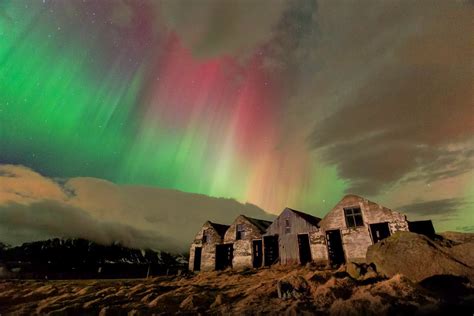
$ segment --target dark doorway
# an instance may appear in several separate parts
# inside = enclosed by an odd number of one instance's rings
[[[202,249],[201,247],[196,247],[194,250],[194,264],[193,271],[200,271],[201,267],[201,263]]]
[[[262,246],[262,240],[254,240],[253,243],[253,266],[254,268],[258,268],[262,266],[263,261]]]
[[[308,234],[300,234],[302,235],[298,235],[298,241],[300,264],[305,264],[309,262],[311,262],[312,258],[311,257],[311,252],[310,247],[309,238]]]
[[[326,232],[327,244],[330,264],[333,265],[339,265],[345,263],[344,250],[343,251],[342,241],[341,237],[340,230],[330,230]]]
[[[279,252],[278,235],[274,235],[272,236],[265,236],[263,237],[264,245],[264,265],[266,266],[270,266],[278,262],[279,258]]]
[[[389,227],[387,222],[383,223],[370,224],[370,228],[372,237],[374,244],[381,240],[382,240],[390,236],[390,232]]]
[[[233,251],[233,245],[231,244],[222,244],[220,245],[216,245],[216,270],[223,270],[229,267],[232,267]]]

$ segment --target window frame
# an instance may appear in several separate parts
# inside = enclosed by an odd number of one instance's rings
[[[285,218],[285,234],[291,234],[291,222],[289,217]]]
[[[362,208],[359,206],[350,206],[352,207],[347,207],[343,208],[346,225],[347,228],[354,228],[363,227],[365,226],[362,213]]]
[[[236,240],[243,240],[245,237],[245,225],[243,224],[237,224],[236,227]]]
[[[211,239],[210,236],[209,229],[205,229],[203,232],[202,241],[203,245],[205,243],[209,243]]]

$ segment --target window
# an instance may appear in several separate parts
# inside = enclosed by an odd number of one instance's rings
[[[237,224],[236,235],[236,240],[240,240],[245,238],[245,234],[244,225],[242,224]]]
[[[207,230],[206,230],[203,232],[202,243],[207,243],[211,241],[211,235],[209,231]]]
[[[344,211],[346,222],[347,227],[351,228],[352,227],[364,226],[360,207],[350,207],[348,208],[344,208]]]
[[[285,221],[285,233],[287,234],[291,233],[291,229],[290,220],[287,218]]]

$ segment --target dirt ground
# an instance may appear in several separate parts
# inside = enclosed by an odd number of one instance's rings
[[[474,296],[473,285],[462,278],[450,277],[435,279],[423,285],[412,282],[400,274],[388,279],[373,274],[357,278],[348,276],[345,266],[337,270],[319,270],[311,266],[274,267],[270,269],[250,270],[240,272],[230,271],[201,273],[194,275],[127,280],[69,280],[59,281],[37,280],[0,280],[0,315],[33,315],[37,314],[62,315],[163,315],[171,314],[234,315],[250,314],[325,315],[407,315],[411,314],[430,315],[438,313],[452,312],[456,309],[471,316],[474,311]]]

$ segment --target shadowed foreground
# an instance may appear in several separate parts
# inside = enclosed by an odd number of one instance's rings
[[[30,315],[35,314],[68,315],[84,314],[93,315],[139,315],[176,313],[247,314],[261,313],[266,314],[297,314],[313,313],[342,315],[433,314],[456,310],[471,313],[474,305],[473,285],[466,278],[450,276],[441,276],[415,283],[398,274],[389,279],[380,277],[373,271],[362,271],[351,265],[336,270],[319,271],[314,267],[277,267],[270,269],[252,270],[241,272],[230,271],[201,273],[193,276],[188,275],[135,280],[86,280],[68,281],[8,280],[0,281],[0,314]]]

